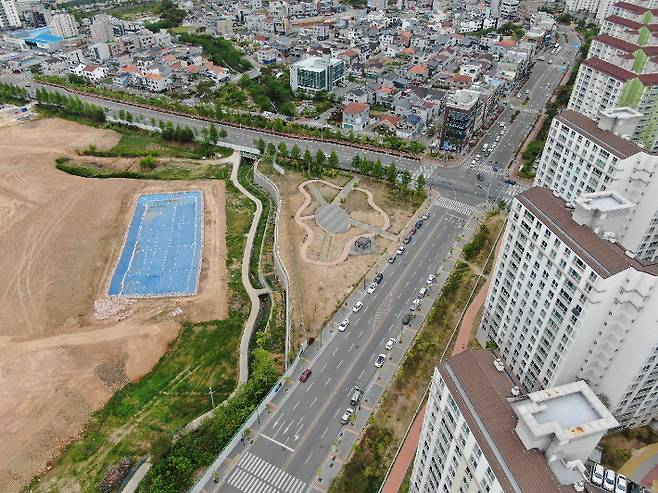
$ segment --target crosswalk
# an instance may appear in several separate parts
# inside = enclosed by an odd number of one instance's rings
[[[513,197],[522,192],[527,188],[522,185],[518,184],[506,187],[505,189],[497,199],[502,200],[507,203],[510,203]]]
[[[291,475],[274,465],[247,451],[243,456],[228,479],[228,484],[239,491],[246,493],[299,493],[304,492],[307,486],[305,482]]]
[[[452,211],[461,214],[465,216],[469,216],[474,212],[475,207],[456,200],[450,199],[446,197],[441,197],[435,201],[435,205]]]
[[[536,109],[524,107],[519,109],[520,112],[530,114],[537,114],[540,112]]]
[[[496,172],[491,164],[484,163],[480,163],[475,165],[470,165],[469,168],[477,172],[481,172],[490,174],[495,175],[499,175],[500,171]]]
[[[426,179],[427,179],[431,176],[434,171],[436,167],[432,165],[424,164],[426,165],[422,165],[415,169],[412,173],[412,179],[415,180],[421,175],[419,174],[423,174]]]

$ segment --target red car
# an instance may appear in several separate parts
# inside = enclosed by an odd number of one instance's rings
[[[306,382],[309,377],[310,377],[312,373],[311,369],[308,369],[308,368],[304,370],[300,376],[299,379],[300,382]]]

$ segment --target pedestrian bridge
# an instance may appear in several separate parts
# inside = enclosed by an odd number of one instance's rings
[[[218,141],[217,144],[234,150],[239,152],[246,157],[256,159],[260,157],[260,151],[256,148],[245,146],[240,145],[222,141]]]

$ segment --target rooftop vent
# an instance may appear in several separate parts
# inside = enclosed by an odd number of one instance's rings
[[[625,250],[625,253],[629,258],[634,259],[635,257],[635,253],[629,250]]]

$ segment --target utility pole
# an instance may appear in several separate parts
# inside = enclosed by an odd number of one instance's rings
[[[209,386],[209,390],[211,401],[212,408],[214,409],[215,406],[214,403],[213,391],[211,386]]]

